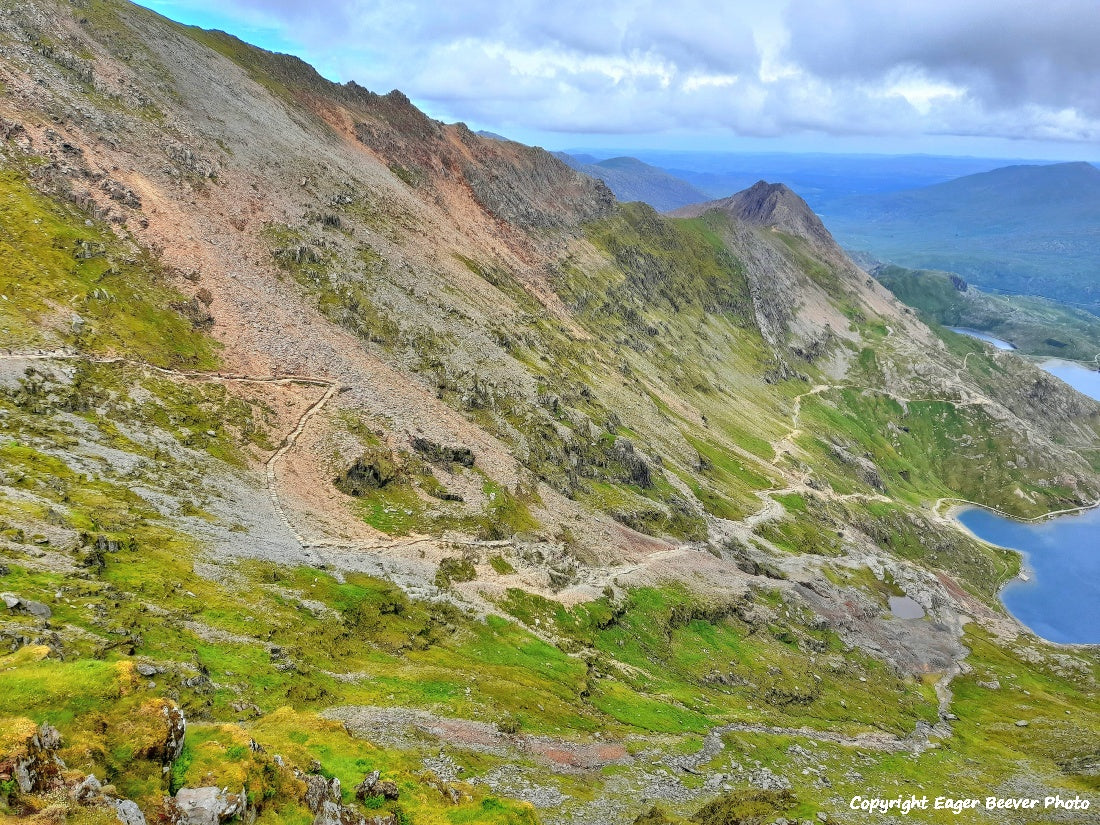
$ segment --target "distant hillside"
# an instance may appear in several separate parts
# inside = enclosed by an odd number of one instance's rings
[[[507,142],[511,139],[494,132],[486,130],[479,130],[474,133],[480,137],[494,140]]]
[[[709,196],[691,184],[664,171],[631,157],[618,157],[600,161],[589,155],[572,155],[556,152],[558,158],[576,170],[604,181],[619,201],[626,202],[638,201],[645,202],[659,211],[668,211],[690,204],[708,200]]]
[[[982,331],[1012,343],[1023,353],[1041,356],[1053,356],[1081,360],[1092,360],[1100,351],[1100,318],[1089,312],[1045,299],[1027,296],[989,294],[973,287],[954,273],[914,269],[888,264],[871,269],[872,274],[902,301],[920,312],[924,320],[946,326],[965,327]]]
[[[1100,310],[1100,281],[1095,276],[1100,267],[1100,169],[1084,162],[1036,166],[1011,166],[915,190],[883,195],[859,196],[837,202],[822,216],[843,246],[872,252],[875,256],[913,267],[953,271],[984,288],[1042,296]]]

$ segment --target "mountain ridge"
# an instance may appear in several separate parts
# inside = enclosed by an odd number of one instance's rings
[[[835,241],[819,218],[804,200],[784,184],[760,180],[748,188],[725,198],[683,207],[670,213],[675,217],[697,217],[711,210],[719,210],[736,219],[766,228],[779,230],[827,246],[835,246]]]
[[[1099,719],[1094,653],[1048,646],[1002,613],[996,593],[1020,568],[1016,554],[974,541],[950,519],[951,502],[967,498],[1023,517],[1085,505],[1100,495],[1090,452],[1100,440],[1100,408],[1014,356],[931,330],[816,231],[801,202],[770,186],[740,200],[753,220],[718,210],[672,219],[641,203],[616,203],[609,189],[541,151],[428,119],[402,95],[328,83],[298,63],[116,0],[80,4],[33,0],[0,17],[0,246],[0,590],[0,696],[0,812],[11,817],[192,824],[187,810],[201,802],[214,818],[389,825],[416,823],[724,822],[747,807],[767,817],[845,816],[844,798],[896,780],[900,753],[920,789],[1085,789]],[[1021,704],[1017,691],[981,687],[1011,674],[1073,716]],[[900,590],[920,605],[928,620],[894,617],[888,599]]]

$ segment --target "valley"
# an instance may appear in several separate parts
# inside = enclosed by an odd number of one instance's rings
[[[1094,647],[1049,644],[1007,613],[998,594],[1020,572],[1020,556],[961,531],[950,508],[968,501],[1023,519],[1089,506],[1100,497],[1100,406],[1016,354],[931,326],[846,255],[815,213],[785,185],[763,183],[671,216],[615,199],[608,187],[543,151],[428,118],[402,94],[328,82],[299,59],[263,51],[223,33],[182,26],[123,0],[0,2],[0,819],[44,823],[273,822],[361,825],[809,822],[882,822],[849,804],[856,795],[1096,795],[1100,660]],[[974,821],[1035,823],[1032,811],[974,812]],[[953,812],[929,810],[906,821],[959,822]]]

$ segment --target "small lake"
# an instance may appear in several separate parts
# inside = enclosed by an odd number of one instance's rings
[[[1015,580],[1007,585],[1001,593],[1002,601],[1011,614],[1042,638],[1059,643],[1100,643],[1100,508],[1039,523],[1025,523],[1003,518],[979,507],[960,512],[958,520],[973,533],[988,542],[1017,550],[1024,554],[1028,581]]]
[[[974,329],[962,327],[948,327],[954,332],[984,341],[991,344],[998,349],[1005,350],[1016,350],[1016,346],[1011,343]]]
[[[1041,368],[1073,387],[1083,394],[1100,401],[1100,372],[1075,362],[1053,359],[1048,359],[1038,364]]]
[[[1042,369],[1073,387],[1081,393],[1094,399],[1100,401],[1100,372],[1076,362],[1051,358],[1043,361],[1038,364]],[[1016,350],[1013,344],[983,332],[963,327],[949,327],[952,331],[987,342],[1002,350]]]
[[[925,612],[921,605],[913,599],[907,596],[891,596],[888,600],[891,613],[894,617],[905,619],[918,619],[925,617]]]

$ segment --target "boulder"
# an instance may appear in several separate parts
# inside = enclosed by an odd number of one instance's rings
[[[8,593],[1,593],[0,598],[4,603],[7,608],[13,612],[31,615],[44,619],[48,619],[52,617],[52,612],[50,608],[43,603],[32,600],[24,599],[14,594]]]
[[[355,789],[356,799],[363,800],[369,797],[383,796],[388,800],[396,800],[399,796],[399,789],[394,781],[380,779],[380,772],[375,770],[365,776],[363,780]]]
[[[374,448],[365,452],[351,465],[333,480],[334,485],[342,492],[359,498],[373,490],[384,487],[396,479],[398,475],[398,468],[389,451],[381,448]]]
[[[118,800],[114,802],[116,813],[116,818],[124,825],[147,825],[145,817],[134,801],[128,800]]]
[[[173,825],[219,825],[236,817],[244,818],[247,808],[247,801],[244,794],[230,794],[226,790],[214,787],[191,788],[180,789],[174,798],[169,800],[165,807],[168,820]]]
[[[86,804],[93,802],[101,795],[102,789],[102,785],[94,775],[90,774],[82,781],[70,790],[70,798],[79,803]]]
[[[355,787],[355,795],[357,799],[362,800],[370,796],[376,795],[373,788],[380,778],[380,772],[375,770],[365,776],[361,783]]]

